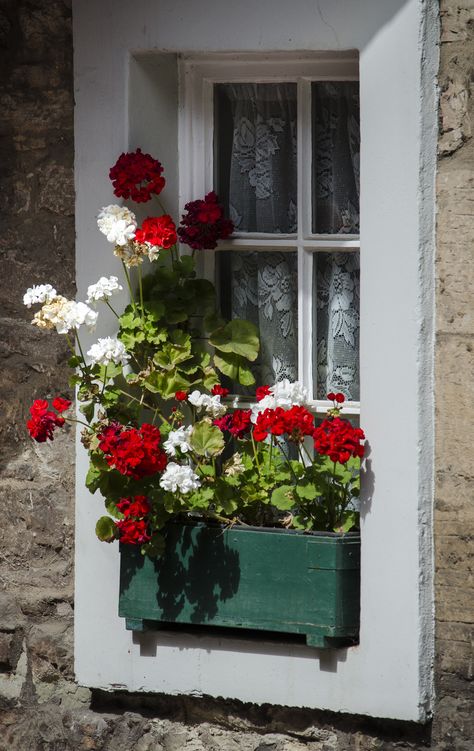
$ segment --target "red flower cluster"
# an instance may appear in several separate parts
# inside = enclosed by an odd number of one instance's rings
[[[162,176],[163,168],[160,162],[152,158],[150,154],[144,154],[139,147],[136,152],[122,153],[115,164],[110,170],[109,175],[114,187],[114,193],[117,197],[130,198],[138,203],[143,203],[149,201],[153,194],[159,195],[165,186],[165,180]]]
[[[224,387],[219,384],[216,384],[216,385],[212,387],[211,394],[214,395],[219,395],[223,397],[227,396],[230,393],[228,389]]]
[[[178,401],[182,402],[187,400],[188,393],[185,391],[177,391],[175,394],[175,399]]]
[[[145,496],[134,496],[120,499],[117,503],[117,507],[123,514],[125,518],[114,523],[119,531],[119,538],[121,543],[135,545],[147,543],[151,538],[149,531],[147,520],[145,518],[150,511],[150,504]]]
[[[159,217],[149,217],[144,220],[141,227],[136,230],[135,234],[135,238],[138,242],[143,243],[147,242],[153,245],[161,248],[168,249],[174,245],[177,241],[176,227],[170,215],[163,215]]]
[[[236,409],[231,413],[227,414],[220,418],[216,418],[213,422],[222,432],[227,431],[236,438],[242,438],[250,431],[251,425],[251,410],[246,410]]]
[[[44,442],[48,439],[53,441],[53,434],[55,429],[64,425],[65,419],[60,415],[70,407],[71,402],[61,397],[56,397],[52,402],[52,407],[56,410],[57,414],[49,409],[49,404],[47,400],[35,400],[30,408],[31,419],[28,420],[26,424],[31,437],[38,442]]]
[[[254,439],[259,442],[265,440],[269,433],[273,435],[280,436],[287,434],[289,440],[298,443],[304,439],[304,436],[313,435],[314,429],[314,417],[304,406],[294,406],[287,410],[280,407],[273,409],[267,409],[258,414],[253,433]]]
[[[125,429],[119,423],[112,423],[103,429],[99,436],[99,447],[104,453],[108,465],[115,468],[122,474],[137,479],[152,475],[165,469],[167,462],[166,454],[160,447],[161,433],[155,426],[145,423],[138,429],[133,428]]]
[[[219,204],[217,194],[213,190],[202,199],[187,203],[184,207],[188,214],[182,216],[181,225],[178,229],[179,238],[184,243],[197,250],[216,248],[218,239],[227,239],[235,229],[232,221],[224,218],[223,207]]]
[[[256,388],[256,397],[257,401],[261,401],[264,397],[269,395],[271,394],[270,387],[271,386],[265,385]]]
[[[364,446],[359,442],[365,438],[364,430],[358,428],[354,428],[348,420],[340,417],[336,417],[332,419],[326,419],[318,426],[314,432],[314,444],[316,451],[320,454],[329,456],[331,461],[343,464],[347,462],[351,456],[363,458],[364,454]]]

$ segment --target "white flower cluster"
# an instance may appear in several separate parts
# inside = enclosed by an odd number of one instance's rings
[[[256,423],[258,414],[267,409],[274,409],[279,406],[284,409],[288,409],[294,406],[308,405],[308,391],[299,381],[291,382],[287,379],[285,379],[270,388],[270,394],[266,396],[252,407],[251,422]]]
[[[177,448],[184,453],[188,453],[191,449],[189,442],[192,431],[192,426],[187,427],[183,426],[175,430],[170,431],[167,439],[163,444],[164,449],[168,456],[175,457]]]
[[[88,286],[86,303],[90,304],[99,301],[104,301],[123,290],[123,287],[118,282],[118,278],[114,276],[110,276],[109,278],[103,276],[94,284]]]
[[[95,327],[98,317],[98,313],[89,308],[85,303],[72,301],[60,296],[56,296],[51,301],[44,304],[40,311],[36,313],[32,322],[40,328],[49,329],[55,328],[59,334],[66,334],[73,329],[78,330],[81,325],[85,325],[91,332]]]
[[[97,342],[91,346],[87,353],[90,360],[90,364],[94,365],[97,364],[106,366],[112,363],[124,366],[130,358],[122,342],[116,338],[108,337],[103,338],[99,338]]]
[[[200,412],[203,410],[212,417],[218,417],[222,415],[226,412],[226,407],[221,402],[220,395],[212,395],[204,394],[197,390],[194,390],[188,397],[188,402],[196,407],[197,411]]]
[[[29,308],[33,305],[40,303],[48,303],[57,296],[56,289],[49,284],[44,284],[42,285],[36,285],[30,288],[28,288],[23,298],[23,304]]]
[[[178,491],[185,494],[198,489],[201,485],[197,474],[193,471],[191,467],[180,465],[174,462],[170,462],[167,466],[159,482],[160,485],[164,490],[174,492]]]
[[[109,205],[102,208],[97,218],[98,229],[106,236],[107,240],[115,245],[124,246],[134,238],[137,225],[135,214],[125,207],[114,205]]]

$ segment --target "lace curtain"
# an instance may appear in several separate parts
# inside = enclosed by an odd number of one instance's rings
[[[297,194],[296,129],[297,105],[295,84],[226,84],[217,86],[217,131],[219,135],[217,160],[219,195],[227,203],[229,214],[238,232],[296,233],[296,198]],[[258,326],[261,336],[261,354],[253,370],[258,384],[271,383],[286,377],[293,380],[297,378],[297,261],[295,252],[233,251],[220,255],[222,300],[228,303],[227,315],[249,319]]]
[[[220,84],[216,86],[216,181],[218,192],[239,232],[296,233],[297,197],[296,123],[297,115],[296,84],[247,84]],[[260,329],[262,345],[261,354],[253,369],[258,383],[270,383],[283,378],[297,379],[297,256],[295,251],[233,251],[219,252],[219,279],[224,313],[229,317],[241,317],[253,321]],[[354,232],[358,215],[358,174],[355,93],[351,84],[318,84],[313,85],[314,108],[313,113],[313,230],[317,224],[317,232]],[[315,365],[315,390],[319,398],[334,387],[356,399],[358,375],[358,311],[355,312],[357,276],[352,260],[347,259],[347,268],[335,260],[336,254],[327,254],[324,262],[315,253],[314,324],[316,328]],[[352,275],[352,298],[347,281],[341,280],[343,272]],[[346,387],[337,385],[344,375]],[[341,282],[344,293],[335,291]],[[355,310],[349,325],[346,320]]]

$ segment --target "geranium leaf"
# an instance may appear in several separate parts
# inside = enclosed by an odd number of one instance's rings
[[[194,425],[193,430],[191,434],[190,443],[193,449],[198,455],[207,457],[216,456],[222,452],[224,448],[224,440],[222,432],[218,427],[213,425],[207,420],[201,420]]]
[[[214,347],[222,352],[240,355],[249,361],[253,361],[257,358],[259,350],[259,340],[258,331],[255,325],[248,321],[235,319],[213,332],[210,337],[210,342]]]
[[[97,536],[99,540],[107,542],[111,542],[115,539],[116,535],[116,527],[113,520],[109,517],[104,516],[100,517],[96,524],[95,531]]]

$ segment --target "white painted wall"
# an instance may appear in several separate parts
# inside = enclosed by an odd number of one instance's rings
[[[219,696],[257,702],[309,707],[419,721],[429,717],[432,698],[432,564],[431,537],[433,410],[432,366],[434,181],[436,138],[437,3],[433,0],[250,0],[101,0],[74,0],[74,28],[76,117],[77,263],[78,297],[83,299],[87,285],[114,268],[109,244],[96,231],[95,218],[98,208],[114,200],[107,172],[121,151],[141,145],[167,164],[166,203],[176,202],[177,175],[171,171],[178,151],[174,128],[175,83],[169,58],[161,56],[145,65],[130,60],[133,53],[255,51],[360,50],[362,146],[361,151],[361,236],[362,258],[361,354],[362,408],[361,421],[369,437],[371,452],[363,502],[361,622],[360,646],[334,653],[261,641],[159,633],[133,637],[116,614],[118,594],[118,549],[95,541],[94,525],[103,508],[100,498],[90,496],[83,486],[87,457],[79,448],[77,468],[76,620],[76,672],[79,683],[95,687]],[[111,332],[112,321],[104,315],[100,334]]]

